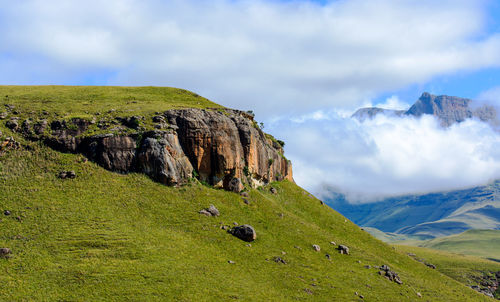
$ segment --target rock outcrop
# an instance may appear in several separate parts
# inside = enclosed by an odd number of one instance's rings
[[[143,172],[158,182],[168,185],[181,185],[194,176],[198,177],[201,181],[236,192],[240,192],[245,184],[255,187],[265,184],[271,181],[287,179],[293,181],[291,164],[283,155],[283,148],[276,140],[262,132],[251,115],[241,111],[227,109],[221,110],[187,109],[167,111],[151,118],[155,128],[160,130],[145,130],[140,126],[145,117],[116,118],[122,125],[114,128],[118,131],[91,136],[89,128],[108,132],[109,122],[103,121],[96,124],[95,118],[91,120],[76,118],[69,120],[54,120],[50,122],[45,119],[37,121],[25,120],[20,127],[12,127],[30,139],[42,140],[49,146],[62,152],[80,153],[108,170],[124,173],[133,172]]]

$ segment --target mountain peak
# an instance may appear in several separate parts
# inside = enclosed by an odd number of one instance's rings
[[[388,110],[376,107],[366,108],[362,108],[356,111],[352,116],[362,121],[367,118],[371,118],[380,113],[386,114],[389,113],[396,113],[397,116],[406,115],[410,115],[419,117],[425,114],[435,115],[441,122],[441,126],[448,127],[455,123],[459,123],[465,121],[466,119],[475,117],[485,122],[495,122],[497,118],[497,114],[495,108],[486,105],[478,106],[473,106],[473,102],[471,99],[445,95],[434,95],[428,92],[424,92],[416,102],[406,112],[402,111]]]

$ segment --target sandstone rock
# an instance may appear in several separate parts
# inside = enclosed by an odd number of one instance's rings
[[[340,253],[340,254],[344,254],[349,255],[349,247],[348,247],[344,245],[340,245],[339,244],[338,249]]]
[[[33,129],[34,127],[34,132],[36,135],[40,135],[44,133],[48,126],[48,121],[45,119],[34,124]]]
[[[7,137],[1,142],[0,143],[0,155],[4,153],[6,150],[11,149],[16,149],[20,148],[20,143],[16,141],[15,141],[13,137]]]
[[[315,245],[312,245],[313,250],[316,250],[314,251],[319,252],[321,250],[319,245],[313,244]]]
[[[10,120],[6,122],[5,126],[13,131],[17,131],[19,128],[18,119],[16,118],[11,118]]]
[[[255,231],[253,227],[249,225],[240,225],[242,226],[237,226],[232,229],[231,233],[236,237],[242,240],[249,242],[251,242],[255,240],[257,236]]]
[[[165,112],[165,116],[170,124],[178,127],[177,133],[181,144],[196,171],[198,171],[201,180],[213,185],[224,187],[235,177],[251,184],[276,180],[288,179],[292,181],[291,166],[268,141],[263,132],[254,126],[253,121],[236,110],[226,110],[224,112],[195,109],[184,109],[182,110],[170,110]],[[269,165],[270,158],[273,163]]]
[[[99,135],[83,139],[78,147],[78,151],[84,154],[91,160],[97,163],[107,169],[110,170],[123,173],[134,171],[136,156],[136,141],[132,137],[126,136],[114,136],[111,134],[106,135]]]
[[[185,155],[181,147],[176,133],[168,131],[154,131],[146,133],[137,155],[138,163],[138,170],[148,175],[157,181],[167,185],[178,185],[186,183],[188,179],[192,177],[193,168],[189,160]],[[132,165],[133,159],[133,151],[129,150],[130,159],[129,161]]]
[[[214,205],[210,205],[210,207],[206,210],[210,213],[211,213],[212,216],[220,216],[220,214],[218,210]]]
[[[203,209],[199,211],[199,215],[200,214],[207,216],[212,216],[212,214],[208,211],[205,209]]]
[[[231,191],[237,193],[241,192],[244,188],[244,187],[240,179],[235,177],[231,179],[225,188],[229,191]]]

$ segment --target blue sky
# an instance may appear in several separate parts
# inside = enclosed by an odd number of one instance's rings
[[[500,3],[492,0],[373,0],[311,1],[221,0],[211,1],[189,0],[150,1],[128,0],[38,0],[0,1],[0,84],[30,84],[168,86],[188,89],[228,107],[255,111],[258,121],[264,121],[267,131],[287,141],[286,153],[295,163],[294,175],[298,183],[318,192],[326,185],[344,192],[373,196],[457,188],[485,183],[500,176],[500,136],[488,127],[473,121],[445,131],[432,121],[378,120],[369,125],[361,125],[346,117],[362,105],[410,106],[424,91],[473,98],[487,96],[490,103],[500,105]],[[427,152],[419,152],[424,146]]]

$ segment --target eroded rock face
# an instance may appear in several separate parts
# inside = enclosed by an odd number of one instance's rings
[[[194,109],[170,110],[164,113],[169,123],[178,127],[177,131],[181,145],[201,179],[215,186],[227,188],[232,178],[239,178],[244,183],[249,183],[255,186],[266,183],[270,181],[287,179],[293,181],[291,165],[282,155],[283,151],[280,146],[276,147],[254,123],[252,119],[238,111],[227,110],[223,112]]]
[[[158,130],[142,132],[135,127],[136,123],[123,123],[135,133],[118,135],[113,133],[89,136],[86,131],[96,122],[77,118],[67,121],[55,120],[49,123],[46,119],[25,122],[19,131],[31,139],[40,139],[54,149],[65,152],[80,153],[108,170],[124,173],[133,172],[141,172],[166,185],[179,185],[188,181],[196,173],[200,179],[212,185],[236,192],[240,192],[245,184],[255,187],[265,184],[271,181],[287,179],[293,181],[291,163],[284,158],[282,146],[266,136],[257,126],[252,116],[236,110],[221,110],[184,109],[167,111],[163,114],[155,116],[152,120],[161,122],[165,130]]]
[[[193,168],[189,160],[185,155],[181,147],[176,132],[155,131],[146,134],[146,138],[143,139],[137,155],[138,165],[138,170],[150,176],[157,181],[167,185],[176,185],[184,183],[188,179],[192,177]]]

